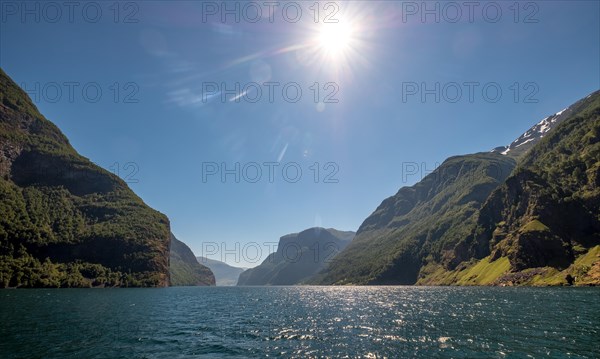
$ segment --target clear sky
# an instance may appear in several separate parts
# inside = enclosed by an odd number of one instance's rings
[[[280,236],[316,226],[353,230],[385,199],[403,186],[413,184],[449,156],[484,151],[510,142],[536,122],[600,88],[600,9],[598,1],[466,2],[406,2],[351,1],[342,3],[305,1],[271,3],[175,1],[49,3],[1,1],[0,65],[18,84],[24,85],[44,115],[59,126],[80,153],[124,178],[146,203],[169,216],[173,233],[197,253],[244,267],[256,266],[273,248]]]

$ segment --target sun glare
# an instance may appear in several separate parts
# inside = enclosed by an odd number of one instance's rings
[[[370,37],[372,32],[369,22],[365,19],[363,11],[353,3],[349,3],[339,4],[338,12],[332,17],[328,17],[328,21],[313,22],[309,20],[306,24],[305,39],[302,48],[297,50],[296,57],[300,63],[306,66],[314,66],[319,71],[334,71],[336,78],[343,76],[348,77],[359,68],[367,64],[365,55],[370,44],[364,40]]]
[[[331,24],[323,24],[318,35],[318,45],[324,53],[333,57],[336,57],[345,53],[351,49],[353,37],[353,29],[348,23],[333,23]]]

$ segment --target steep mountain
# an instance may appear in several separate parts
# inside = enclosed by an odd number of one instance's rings
[[[431,260],[453,266],[483,249],[473,247],[465,247],[464,243],[476,225],[478,211],[489,194],[507,178],[516,164],[512,158],[495,153],[479,153],[470,155],[452,157],[443,162],[438,168],[414,186],[401,188],[396,195],[388,198],[363,222],[351,244],[331,261],[328,267],[309,282],[324,284],[415,284],[424,261]],[[459,252],[454,249],[462,248]]]
[[[600,92],[596,92],[553,116],[548,117],[521,136],[509,146],[496,149],[490,153],[453,157],[447,160],[435,171],[414,186],[402,188],[396,195],[385,200],[361,226],[354,241],[310,282],[325,284],[378,284],[471,285],[478,284],[515,285],[600,284],[600,143],[599,110]]]
[[[498,284],[600,284],[600,91],[587,97],[571,107],[571,115],[566,119],[526,154],[515,171],[490,197],[482,208],[473,242],[491,249],[489,263],[507,258],[510,269],[494,280]]]
[[[0,69],[0,287],[78,287],[101,286],[166,286],[169,282],[169,222],[166,216],[148,207],[120,178],[97,166],[74,150],[67,139],[55,125],[41,115],[28,96]]]
[[[211,269],[199,263],[190,248],[184,243],[180,241],[171,233],[170,256],[170,264],[169,268],[170,272],[171,286],[215,286],[215,277]]]
[[[203,257],[197,257],[198,262],[203,265],[209,268],[214,274],[216,281],[216,286],[234,286],[237,284],[239,276],[246,269],[237,267],[231,266],[221,261],[211,259]]]
[[[239,275],[238,285],[292,285],[301,283],[319,271],[333,258],[350,243],[355,234],[354,232],[314,227],[298,233],[290,234],[281,237],[278,246],[277,251],[269,255],[259,266],[247,270]]]

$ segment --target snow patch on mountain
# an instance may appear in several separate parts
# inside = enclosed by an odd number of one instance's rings
[[[531,139],[528,139],[525,141],[515,146],[515,147],[519,147],[525,144],[534,140],[534,138],[529,138]]]
[[[568,107],[554,114],[543,119],[520,136],[508,146],[501,146],[493,149],[491,152],[499,153],[503,155],[507,155],[518,148],[520,154],[532,147],[547,133],[555,127],[566,118],[570,115],[571,112],[569,107]]]

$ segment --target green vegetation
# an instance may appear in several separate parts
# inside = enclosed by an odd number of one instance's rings
[[[556,268],[546,267],[544,272],[538,274],[532,278],[528,285],[542,286],[557,285],[569,285],[568,278],[571,277],[574,285],[598,285],[600,278],[600,245],[592,248],[587,252],[576,259],[570,267],[562,271],[557,270]]]
[[[169,223],[165,216],[150,208],[116,176],[104,170],[78,154],[57,127],[41,115],[28,97],[1,69],[0,72],[0,285],[4,287],[57,287],[122,286],[165,286],[168,282]]]
[[[124,273],[112,270],[101,265],[79,261],[66,263],[52,263],[49,258],[40,261],[22,250],[22,256],[17,258],[6,256],[0,256],[0,288],[13,287],[29,287],[60,288],[83,287],[129,287],[152,286],[161,280],[157,273],[147,272]]]
[[[525,155],[514,172],[499,189],[492,194],[482,209],[479,218],[475,241],[488,242],[498,255],[509,257],[513,272],[523,275],[506,277],[510,281],[517,277],[520,284],[555,285],[569,284],[565,274],[572,274],[570,281],[574,284],[583,284],[575,273],[565,272],[566,268],[571,268],[579,256],[600,243],[600,92],[597,92],[572,106],[573,113],[545,137]]]
[[[374,213],[363,222],[354,241],[314,278],[312,282],[324,284],[371,284],[488,285],[600,285],[600,262],[594,248],[600,244],[600,92],[596,92],[570,107],[572,114],[544,137],[532,149],[521,156],[518,165],[510,158],[493,153],[486,153],[449,158],[435,171],[414,186],[400,189],[396,195],[384,200]]]
[[[189,247],[184,243],[178,240],[171,233],[170,262],[170,284],[173,286],[204,286],[215,285],[215,277],[209,268],[200,264]]]
[[[457,277],[456,285],[488,285],[493,283],[501,276],[509,271],[510,265],[508,258],[504,257],[500,258],[495,261],[491,262],[489,257],[486,257],[478,262],[472,267],[461,272]]]
[[[363,222],[354,241],[334,259],[328,267],[310,282],[325,284],[415,284],[422,268],[432,269],[437,264],[450,271],[460,263],[473,257],[482,258],[489,254],[488,246],[467,245],[467,238],[471,236],[476,224],[478,210],[489,195],[508,176],[515,166],[515,160],[495,153],[480,153],[449,158],[442,165],[416,185],[400,189],[396,195],[383,201],[376,211]]]
[[[502,257],[492,262],[489,256],[479,260],[473,260],[463,263],[457,268],[453,270],[449,270],[443,266],[438,264],[431,264],[427,267],[424,267],[420,274],[420,277],[417,283],[419,285],[488,285],[493,284],[503,275],[510,271],[510,263],[507,257]]]
[[[534,231],[542,232],[549,231],[549,228],[538,220],[532,220],[520,228],[520,231],[524,233],[525,232],[536,232]]]

